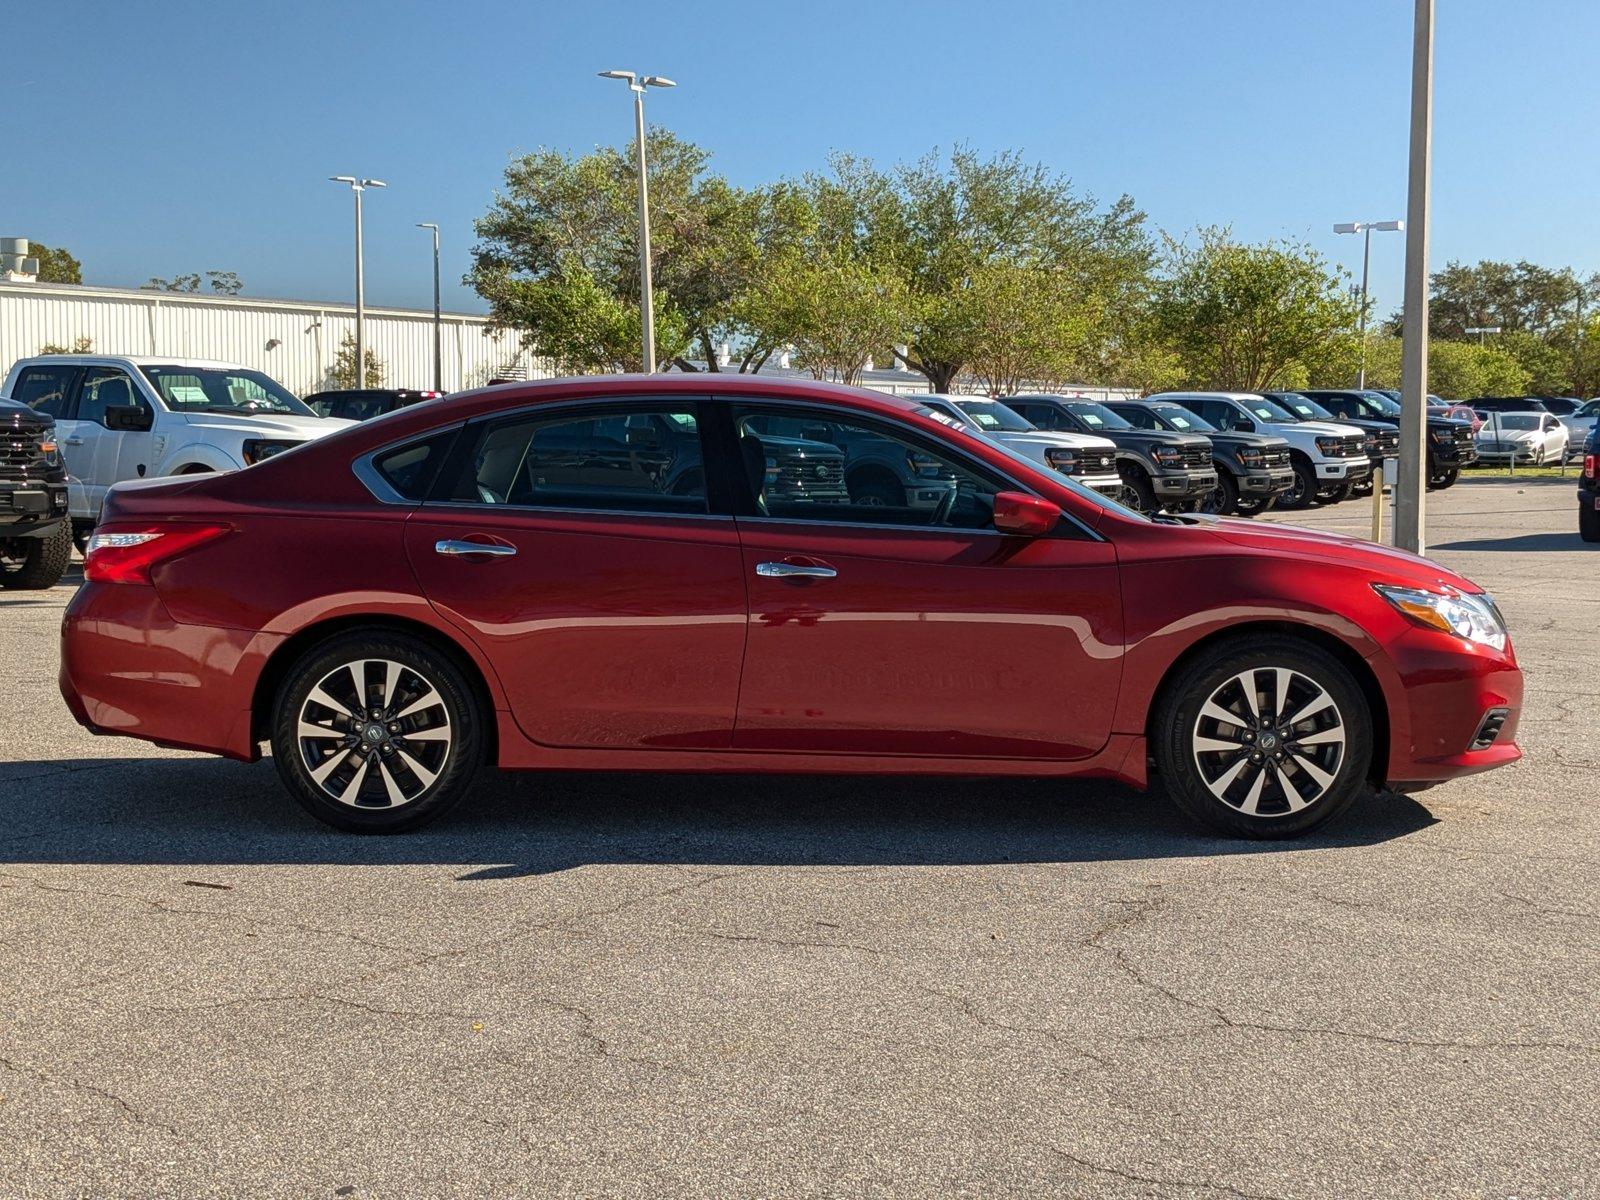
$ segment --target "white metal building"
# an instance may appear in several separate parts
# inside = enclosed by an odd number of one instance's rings
[[[302,396],[324,387],[344,337],[354,334],[354,306],[314,302],[0,280],[0,379],[16,359],[37,354],[48,344],[71,349],[80,339],[89,338],[88,352],[217,359],[259,369]],[[553,374],[545,361],[519,348],[514,332],[490,332],[487,317],[447,312],[442,317],[443,384],[446,392],[482,385],[492,378],[542,378]],[[383,385],[423,389],[433,387],[433,316],[432,311],[367,307],[365,315],[365,346],[383,363]]]

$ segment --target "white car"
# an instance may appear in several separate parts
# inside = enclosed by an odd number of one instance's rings
[[[21,359],[13,365],[0,392],[55,418],[58,440],[68,473],[69,511],[80,543],[97,519],[110,486],[126,480],[239,469],[308,441],[354,425],[352,421],[321,417],[267,375],[235,364],[205,360],[91,355],[50,355]]]
[[[1480,461],[1536,465],[1562,462],[1569,451],[1569,431],[1555,415],[1542,411],[1522,411],[1504,412],[1493,411],[1480,414],[1485,422],[1475,434]]]
[[[1600,417],[1600,398],[1582,402],[1572,402],[1569,411],[1559,411],[1563,405],[1552,406],[1552,401],[1546,401],[1547,408],[1555,414],[1567,431],[1569,456],[1582,454],[1587,439]]]
[[[982,435],[1093,490],[1114,499],[1122,499],[1125,485],[1116,467],[1116,444],[1107,438],[1072,433],[1041,430],[999,401],[979,397],[933,394],[918,397],[940,420]]]

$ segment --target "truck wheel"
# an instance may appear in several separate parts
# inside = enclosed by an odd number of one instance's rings
[[[1242,511],[1237,483],[1227,471],[1219,469],[1217,473],[1217,486],[1199,501],[1199,511],[1217,515],[1230,515]]]
[[[1290,488],[1281,494],[1278,499],[1280,507],[1289,510],[1297,510],[1310,507],[1316,501],[1319,484],[1314,467],[1308,461],[1297,458],[1292,463],[1295,481]]]
[[[871,476],[848,483],[848,489],[851,503],[859,506],[880,507],[905,507],[904,489],[899,485],[888,480]]]
[[[92,535],[94,527],[94,521],[74,519],[70,521],[72,542],[80,554],[86,553],[89,540]]]
[[[464,797],[483,758],[483,724],[487,717],[457,663],[434,646],[400,633],[376,630],[339,635],[309,650],[290,670],[273,703],[271,739],[274,760],[284,784],[300,804],[320,820],[350,832],[393,833],[415,828],[440,815]]]
[[[69,523],[62,520],[47,536],[8,539],[0,543],[0,587],[19,590],[43,590],[54,586],[63,576],[70,561],[73,543]]]
[[[1350,481],[1346,480],[1336,486],[1322,496],[1324,503],[1339,503],[1345,501],[1351,496],[1355,485]]]
[[[1359,686],[1343,663],[1318,647],[1293,636],[1273,635],[1226,641],[1201,654],[1168,685],[1152,731],[1152,748],[1162,785],[1182,812],[1226,834],[1257,838],[1285,837],[1303,833],[1346,810],[1365,785],[1373,748],[1370,710]]]
[[[1453,486],[1459,478],[1460,470],[1459,466],[1451,466],[1440,470],[1429,477],[1427,485],[1430,490],[1441,490]]]
[[[1118,472],[1131,499],[1129,505],[1145,515],[1154,514],[1159,508],[1154,489],[1148,476],[1143,469],[1133,464],[1125,463],[1119,465]]]
[[[1579,532],[1583,541],[1591,543],[1600,542],[1600,511],[1596,511],[1591,500],[1588,506],[1580,508],[1579,515]]]

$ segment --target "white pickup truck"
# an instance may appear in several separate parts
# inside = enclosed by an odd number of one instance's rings
[[[18,360],[10,369],[0,393],[55,418],[58,443],[68,472],[69,507],[75,537],[81,544],[98,518],[108,488],[124,480],[239,469],[313,439],[353,425],[352,421],[321,417],[267,375],[234,364],[203,360],[86,354],[37,356]]]

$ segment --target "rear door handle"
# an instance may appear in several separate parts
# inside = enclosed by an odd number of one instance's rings
[[[764,562],[756,564],[756,572],[758,576],[770,578],[808,578],[829,579],[837,577],[837,570],[831,567],[822,565],[806,565],[783,562]]]
[[[437,554],[448,556],[459,556],[480,555],[492,557],[511,557],[517,554],[516,547],[504,544],[463,540],[447,540],[437,541],[434,548]]]

